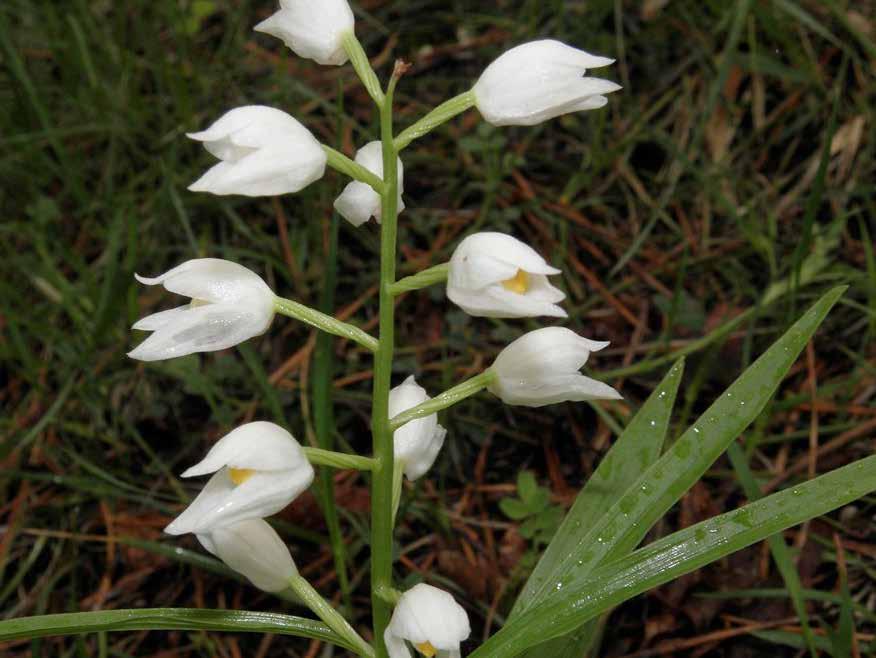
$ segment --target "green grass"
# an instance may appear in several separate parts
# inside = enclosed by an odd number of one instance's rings
[[[599,407],[565,404],[534,412],[502,406],[486,396],[465,402],[441,419],[450,432],[438,471],[402,502],[399,552],[452,589],[472,613],[475,645],[505,618],[525,575],[515,569],[524,547],[497,505],[525,467],[563,503],[585,483],[614,438],[677,357],[690,353],[673,426],[684,427],[817,297],[834,284],[851,285],[819,335],[740,446],[750,466],[744,485],[766,485],[789,469],[779,488],[806,479],[812,429],[822,445],[865,426],[814,464],[820,473],[871,453],[874,428],[876,297],[873,111],[876,12],[864,2],[799,0],[672,2],[652,15],[642,13],[646,2],[525,0],[492,3],[412,0],[357,7],[357,33],[372,57],[391,47],[377,71],[384,79],[395,56],[415,64],[398,88],[400,129],[468,85],[508,45],[548,35],[619,60],[602,73],[624,84],[605,110],[566,117],[535,128],[491,129],[469,113],[405,150],[407,210],[400,220],[401,274],[445,260],[460,237],[479,228],[508,231],[531,242],[563,271],[571,329],[612,344],[587,365],[621,387],[626,401]],[[279,317],[269,333],[238,350],[147,365],[123,356],[140,338],[128,329],[137,317],[172,304],[171,295],[135,284],[133,272],[151,275],[191,257],[232,258],[263,274],[279,294],[308,304],[332,303],[323,288],[337,175],[275,202],[186,192],[211,159],[184,136],[237,105],[257,103],[282,107],[306,123],[320,139],[347,152],[377,136],[376,120],[349,67],[318,67],[250,29],[274,8],[272,2],[160,0],[122,3],[6,0],[0,7],[0,523],[0,607],[4,618],[103,607],[244,607],[296,614],[300,608],[226,579],[221,566],[175,547],[198,550],[192,539],[167,541],[159,531],[195,488],[175,477],[214,440],[245,419],[283,417],[294,434],[368,453],[369,354],[355,345],[333,341],[334,419],[310,407],[326,393],[303,357],[283,377],[271,375],[309,343],[310,329]],[[874,499],[869,498],[788,535],[781,570],[799,556],[800,581],[787,590],[779,570],[758,547],[615,610],[599,655],[617,656],[722,629],[728,614],[758,622],[796,617],[790,598],[805,599],[819,646],[848,627],[845,598],[812,595],[841,592],[833,532],[845,542],[850,599],[865,603],[872,590],[872,561]],[[398,379],[412,371],[433,394],[461,380],[536,321],[501,322],[469,318],[432,290],[404,297],[400,309]],[[190,631],[35,640],[0,648],[10,656],[148,656],[169,649],[193,656],[255,655],[262,638]],[[377,232],[340,225],[335,309],[363,300],[352,319],[365,326],[376,314]],[[367,514],[361,504],[365,481],[345,474],[336,481],[354,619],[367,622]],[[340,594],[319,506],[305,498],[284,515],[282,528],[302,569],[324,559],[309,575],[326,595]],[[662,535],[738,505],[745,495],[727,461],[721,461],[658,531]],[[721,649],[794,656],[804,636],[790,627],[730,637]],[[263,655],[305,654],[307,642],[276,638]],[[668,612],[677,622],[656,637],[644,638],[645,622]],[[858,610],[853,619],[858,632],[874,632],[874,619]],[[742,589],[718,600],[699,616],[703,595]],[[747,590],[769,590],[772,606]],[[399,562],[399,579],[418,574]]]

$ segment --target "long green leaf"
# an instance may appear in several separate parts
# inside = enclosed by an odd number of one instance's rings
[[[555,571],[561,566],[566,555],[578,550],[589,529],[612,504],[634,484],[642,473],[659,458],[668,428],[679,385],[684,371],[684,361],[680,360],[669,371],[626,427],[579,494],[556,534],[546,549],[520,595],[509,618],[513,619],[525,606],[545,582],[556,578]],[[578,658],[584,654],[594,630],[592,623],[568,636],[551,640],[530,650],[526,655]]]
[[[580,581],[587,578],[593,570],[611,556],[625,555],[641,541],[652,526],[703,474],[731,443],[760,413],[801,351],[846,288],[838,287],[825,294],[777,341],[738,378],[673,445],[662,458],[644,472],[639,479],[590,530],[580,545],[582,549],[568,554],[555,572],[555,578],[543,583],[524,609],[543,600],[573,580]]]
[[[323,624],[309,619],[274,613],[260,612],[174,608],[156,608],[86,612],[45,615],[0,621],[0,641],[4,641],[60,635],[71,635],[107,631],[160,630],[192,630],[270,633],[303,637],[328,642],[350,649],[348,643]]]
[[[682,530],[595,570],[588,579],[564,585],[561,590],[509,623],[473,653],[469,658],[510,658],[548,637],[554,637],[567,632],[624,601],[677,578],[790,527],[838,508],[876,490],[876,455],[838,469],[807,482]]]

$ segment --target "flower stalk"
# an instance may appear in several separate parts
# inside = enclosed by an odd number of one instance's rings
[[[373,188],[378,194],[382,194],[384,188],[384,184],[382,179],[361,165],[340,152],[326,145],[321,145],[327,156],[327,165],[345,175],[355,180],[366,184]]]
[[[325,466],[338,469],[349,469],[354,470],[369,471],[373,470],[376,462],[373,458],[363,456],[344,453],[313,447],[303,447],[303,453],[311,464]]]
[[[449,269],[449,263],[442,263],[423,270],[413,275],[401,279],[390,286],[391,293],[395,296],[408,292],[421,289],[436,284],[441,283],[447,280]]]
[[[411,421],[431,415],[456,404],[461,401],[483,390],[495,381],[496,375],[490,368],[483,372],[447,390],[435,397],[395,416],[389,422],[390,429],[394,431]]]
[[[277,313],[293,318],[326,332],[355,342],[372,352],[378,352],[378,340],[358,327],[342,321],[295,301],[280,297],[276,297],[274,301],[274,307]]]
[[[344,48],[349,58],[351,64],[367,91],[378,107],[385,105],[385,99],[380,83],[360,42],[353,32],[349,32],[343,37],[342,42]]]
[[[297,573],[288,580],[290,587],[306,606],[310,609],[330,628],[352,646],[357,655],[369,658],[373,658],[375,654],[374,650],[352,627],[340,613],[315,590],[306,579]]]
[[[413,141],[427,134],[439,126],[474,106],[476,101],[473,91],[469,90],[442,103],[415,123],[400,133],[395,139],[394,144],[397,151],[401,151]]]

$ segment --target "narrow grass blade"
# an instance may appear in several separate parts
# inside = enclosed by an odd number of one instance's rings
[[[544,583],[555,578],[554,571],[562,565],[564,557],[579,549],[579,545],[586,537],[589,529],[611,505],[637,481],[641,473],[658,459],[662,450],[678,389],[684,370],[684,361],[680,360],[670,370],[629,423],[581,491],[558,531],[545,551],[516,602],[509,619],[524,609]],[[595,624],[589,623],[572,634],[551,640],[528,651],[526,655],[578,658],[583,655],[596,629]]]
[[[644,472],[634,486],[630,488],[592,528],[579,544],[580,549],[565,556],[562,564],[554,572],[555,578],[542,584],[529,601],[530,605],[542,601],[564,583],[574,578],[577,582],[585,579],[599,565],[612,556],[624,555],[638,544],[653,525],[702,475],[739,435],[760,413],[801,351],[846,288],[840,287],[829,291],[817,302],[775,343],[736,380],[675,443],[662,458]]]
[[[803,593],[803,588],[797,570],[785,541],[779,534],[768,538],[770,550],[777,567],[784,581],[794,608],[800,620],[804,639],[812,657],[816,658],[818,650],[812,630],[809,624]],[[762,493],[749,467],[742,449],[734,442],[728,449],[728,455],[737,477],[742,486],[749,501],[754,501],[762,498]]]
[[[546,637],[555,637],[571,630],[618,604],[788,528],[836,509],[876,490],[876,455],[835,470],[796,487],[782,491],[738,509],[702,522],[657,541],[624,557],[601,566],[585,579],[562,584],[561,589],[509,623],[468,658],[509,658],[540,642]]]
[[[344,640],[323,624],[309,619],[275,613],[193,609],[156,608],[70,613],[46,615],[0,621],[0,641],[63,635],[73,635],[106,631],[165,630],[186,630],[269,633],[296,636],[324,641],[350,649]]]

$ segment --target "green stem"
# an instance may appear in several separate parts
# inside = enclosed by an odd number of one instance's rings
[[[340,321],[333,317],[302,304],[282,297],[276,297],[274,301],[274,309],[281,314],[296,319],[330,334],[351,340],[373,352],[378,352],[378,341],[372,336],[356,326]]]
[[[396,415],[389,421],[390,428],[393,432],[408,422],[431,415],[449,407],[479,392],[491,384],[495,378],[495,374],[490,368],[483,372],[445,391],[437,396]]]
[[[371,97],[378,106],[384,105],[385,99],[379,81],[361,44],[358,40],[354,33],[351,32],[343,37],[343,46],[350,60],[351,64]]]
[[[308,581],[298,574],[289,579],[290,588],[299,596],[303,603],[315,613],[326,625],[347,642],[359,656],[373,658],[375,654],[373,649],[332,606],[312,587]]]
[[[427,134],[452,118],[474,106],[476,102],[474,92],[469,90],[441,104],[411,126],[406,129],[396,138],[394,143],[397,151],[401,151],[413,141]]]
[[[392,588],[392,534],[394,521],[392,513],[392,499],[394,460],[392,433],[389,427],[388,406],[394,348],[394,299],[390,288],[395,281],[396,261],[398,179],[397,154],[393,141],[392,99],[397,77],[395,71],[380,109],[385,188],[382,198],[379,307],[379,346],[375,359],[373,385],[372,420],[373,453],[377,463],[373,472],[372,483],[371,583],[372,589],[373,628],[377,653],[380,658],[387,657],[383,636],[391,615],[391,606],[376,593]]]
[[[423,270],[415,274],[401,279],[390,286],[391,293],[395,296],[408,292],[421,289],[437,283],[441,283],[447,280],[449,271],[449,263],[443,263]]]
[[[373,470],[376,461],[372,458],[358,455],[347,454],[325,449],[310,447],[304,447],[303,451],[308,460],[312,464],[326,466],[339,469],[348,469],[368,471]]]
[[[393,522],[396,518],[400,501],[404,475],[403,464],[399,463],[396,463],[393,478],[392,510]]]
[[[369,185],[379,194],[384,190],[384,184],[380,177],[340,152],[326,145],[321,145],[327,156],[327,165],[345,175],[356,180]]]

